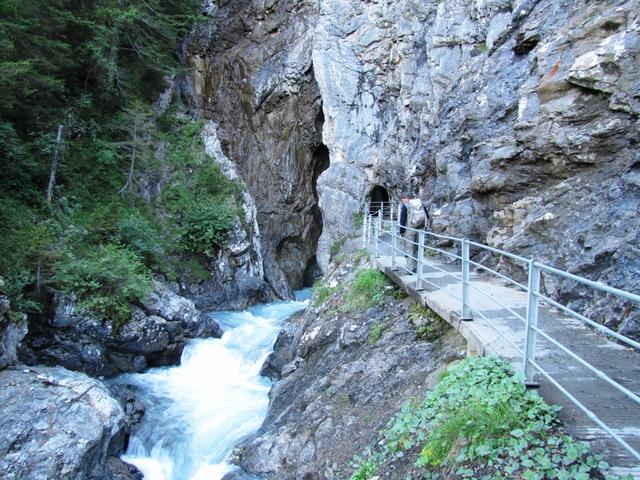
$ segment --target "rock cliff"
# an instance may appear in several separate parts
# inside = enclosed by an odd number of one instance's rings
[[[398,189],[407,187],[419,194],[441,214],[433,222],[437,230],[482,241],[630,291],[638,290],[640,263],[638,248],[640,193],[638,186],[638,56],[640,45],[639,2],[521,1],[502,0],[470,3],[454,0],[435,2],[353,2],[336,0],[322,3],[314,44],[314,64],[327,120],[323,136],[330,150],[331,166],[319,181],[320,202],[327,227],[320,243],[321,252],[339,233],[335,205],[344,205],[344,192],[352,196],[351,209],[359,208],[372,184],[381,184],[397,195]],[[552,292],[582,303],[585,299],[570,286],[551,283],[546,286]],[[631,332],[638,324],[627,318],[622,323]],[[347,171],[359,181],[341,182]],[[616,313],[624,315],[624,307],[615,307]],[[612,319],[602,312],[602,322]]]
[[[318,233],[317,258],[322,269],[328,267],[332,245],[357,231],[355,214],[361,210],[375,187],[383,187],[395,201],[401,190],[412,190],[438,212],[433,227],[439,231],[482,241],[618,287],[639,289],[638,215],[640,205],[638,140],[640,136],[638,77],[639,1],[592,2],[583,0],[488,0],[478,1],[346,0],[310,1],[246,0],[207,2],[211,21],[192,35],[187,48],[189,63],[196,70],[185,93],[193,107],[218,124],[223,149],[238,167],[256,201],[259,221],[265,240],[265,273],[278,292],[285,292],[284,279],[297,288],[304,268],[315,253]],[[571,286],[551,282],[547,287],[553,293],[580,304],[586,298]],[[638,323],[618,304],[614,315],[627,331],[638,330]],[[612,316],[596,309],[596,316],[607,322]]]
[[[185,57],[194,74],[183,82],[182,91],[184,97],[196,112],[215,123],[222,151],[235,165],[255,201],[262,240],[265,278],[280,296],[289,296],[305,283],[305,275],[313,277],[317,240],[323,227],[315,184],[320,173],[329,166],[328,152],[322,142],[323,113],[321,99],[315,80],[311,54],[315,14],[313,1],[242,1],[208,2],[206,7],[211,20],[195,30],[185,44]]]
[[[263,372],[278,380],[271,389],[268,414],[259,432],[242,443],[235,451],[235,459],[245,472],[266,479],[345,479],[351,475],[349,464],[354,456],[376,441],[378,431],[385,426],[391,415],[405,400],[423,395],[434,383],[441,368],[466,354],[466,346],[463,339],[443,322],[431,319],[408,298],[397,299],[390,287],[379,306],[354,312],[342,311],[356,270],[367,267],[352,259],[331,272],[327,283],[337,292],[322,305],[309,307],[302,315],[292,317],[282,331],[276,343],[275,350],[263,367]],[[246,478],[235,473],[223,479]]]

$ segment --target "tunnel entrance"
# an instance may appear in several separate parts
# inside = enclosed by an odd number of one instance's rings
[[[384,187],[380,186],[374,186],[369,195],[368,201],[369,205],[369,211],[371,214],[375,214],[384,207],[385,211],[389,206],[389,195],[387,191]]]

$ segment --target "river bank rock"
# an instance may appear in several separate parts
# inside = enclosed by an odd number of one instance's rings
[[[193,302],[176,294],[166,284],[155,282],[153,291],[141,305],[133,307],[132,318],[119,328],[110,322],[99,319],[77,307],[73,298],[60,294],[55,297],[55,312],[52,319],[42,322],[33,322],[21,355],[27,363],[43,363],[49,365],[61,365],[72,370],[81,371],[93,376],[111,376],[125,372],[140,372],[149,367],[176,364],[188,339],[202,337],[220,337],[222,332],[216,321],[196,309]]]
[[[103,385],[81,373],[73,372],[60,368],[13,366],[0,371],[0,474],[3,479],[74,480],[142,480],[142,475],[133,467],[116,458],[123,450],[127,425],[124,413],[119,403],[111,397]]]
[[[19,344],[28,332],[26,318],[26,316],[19,314],[11,314],[11,308],[9,300],[5,295],[0,292],[0,370],[17,362],[17,348]],[[0,276],[0,289],[2,286],[2,280]]]
[[[422,396],[435,380],[437,372],[447,363],[466,356],[465,342],[453,330],[443,327],[427,341],[417,325],[424,325],[424,319],[409,298],[396,300],[391,287],[382,305],[357,312],[341,313],[345,287],[353,278],[352,264],[339,268],[325,283],[338,287],[338,292],[321,306],[310,306],[301,317],[293,318],[276,342],[275,360],[268,361],[266,368],[273,378],[282,377],[272,387],[267,417],[258,433],[245,441],[234,451],[234,458],[244,471],[267,479],[315,480],[349,478],[349,461],[375,440],[378,432],[406,399]]]

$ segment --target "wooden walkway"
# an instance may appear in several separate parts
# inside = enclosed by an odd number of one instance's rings
[[[496,298],[506,307],[525,318],[527,294],[483,274],[471,272],[470,306],[475,313],[473,321],[461,321],[461,282],[433,267],[453,272],[458,270],[457,266],[426,258],[421,277],[428,280],[421,291],[416,290],[417,277],[401,268],[392,269],[391,256],[381,256],[374,259],[378,268],[420,303],[432,309],[453,326],[467,340],[469,354],[496,355],[512,362],[516,369],[522,370],[525,324],[506,308],[500,306],[488,297]],[[535,359],[558,383],[636,450],[640,452],[640,406],[556,346],[538,336]],[[538,327],[554,339],[629,390],[640,396],[640,353],[633,349],[608,340],[604,335],[598,334],[577,320],[562,314],[558,310],[541,307]],[[560,417],[574,437],[589,443],[594,451],[603,454],[617,475],[629,474],[640,480],[640,463],[581,411],[548,380],[537,373],[541,395],[550,403],[561,405]],[[403,265],[404,259],[397,259],[398,265]],[[482,319],[480,313],[488,319]]]

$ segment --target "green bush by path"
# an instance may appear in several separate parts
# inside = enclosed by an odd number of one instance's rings
[[[367,309],[381,304],[388,287],[392,286],[386,276],[376,269],[365,269],[358,272],[353,283],[345,295],[343,304],[341,310],[346,312]]]
[[[351,480],[369,480],[389,464],[402,458],[413,458],[415,471],[422,477],[430,479],[479,479],[488,480],[513,479],[542,480],[546,479],[585,480],[598,476],[609,467],[599,456],[591,454],[587,446],[574,440],[563,432],[556,415],[558,408],[549,405],[535,392],[526,390],[522,377],[512,375],[509,365],[496,357],[468,359],[449,368],[434,389],[421,401],[412,401],[404,404],[401,410],[389,423],[376,447],[356,459]]]

